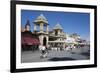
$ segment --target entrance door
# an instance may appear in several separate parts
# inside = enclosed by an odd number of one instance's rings
[[[47,41],[45,36],[43,39],[43,45],[46,46],[46,43]]]

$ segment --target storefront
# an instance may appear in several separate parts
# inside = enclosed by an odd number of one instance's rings
[[[38,50],[38,47],[40,43],[38,37],[37,37],[30,32],[23,32],[21,35],[21,43],[22,51],[26,51],[30,50],[28,51],[32,50],[33,51]]]

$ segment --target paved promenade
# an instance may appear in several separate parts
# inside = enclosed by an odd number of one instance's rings
[[[30,51],[23,51],[22,54],[21,59],[22,63],[35,62],[40,62],[53,61],[63,61],[76,60],[84,60],[89,59],[90,55],[89,57],[90,53],[89,55],[89,49],[87,48],[76,48],[72,49],[72,51],[70,50],[57,51],[55,50],[50,50],[48,54],[47,53],[47,58],[40,58],[40,53],[41,55],[40,51],[34,51],[36,52]]]

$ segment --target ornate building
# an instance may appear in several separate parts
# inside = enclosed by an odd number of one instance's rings
[[[33,23],[34,23],[34,32],[36,32],[38,34],[39,38],[41,44],[44,45],[48,46],[48,45],[52,47],[64,47],[65,46],[66,34],[67,33],[64,33],[62,28],[60,24],[58,23],[56,24],[52,31],[49,31],[49,26],[48,21],[44,16],[43,14],[40,14],[40,17],[39,15]],[[37,27],[38,25],[40,28],[40,29],[38,32]],[[44,31],[44,27],[46,27],[46,31]]]
[[[27,50],[37,50],[38,48],[38,46],[40,43],[37,35],[32,33],[30,29],[30,25],[31,27],[29,20],[27,20],[25,27],[26,28],[22,28],[21,26],[21,43],[22,51]]]
[[[43,14],[39,14],[41,15],[37,17],[36,20],[33,21],[34,27],[34,29],[32,33],[33,34],[37,35],[40,42],[40,44],[47,46],[50,45],[48,46],[55,47],[65,47],[66,41],[66,33],[64,33],[63,29],[60,24],[61,23],[57,23],[53,29],[54,30],[49,31],[49,27],[48,20],[47,21],[46,16],[45,18]],[[28,20],[25,26],[25,29],[22,28],[21,30],[22,32],[26,31],[30,31],[30,26],[32,25],[29,25],[29,20]],[[44,27],[46,27],[46,30],[44,30]],[[40,29],[37,29],[37,25],[39,28]]]
[[[64,33],[62,28],[60,24],[58,22],[50,33],[49,31],[50,35],[49,33],[49,42],[48,42],[50,46],[55,47],[65,47],[66,41],[65,42],[66,38],[66,33]]]
[[[81,36],[76,33],[70,34],[70,35],[65,33],[63,30],[62,25],[61,27],[60,23],[55,24],[54,28],[51,30],[49,30],[49,28],[50,24],[49,24],[47,19],[46,18],[43,14],[40,14],[33,22],[33,27],[34,25],[33,32],[31,32],[30,28],[32,25],[31,26],[29,20],[27,20],[25,27],[26,28],[22,28],[21,26],[22,40],[21,38],[22,42],[21,40],[23,46],[25,46],[25,44],[32,46],[30,47],[32,48],[36,46],[38,49],[38,46],[39,44],[52,47],[53,48],[62,48],[62,49],[66,47],[66,45],[71,44],[69,45],[76,44],[85,44],[80,41],[83,40],[79,37]]]
[[[39,14],[41,15],[37,17],[35,21],[33,21],[34,25],[34,31],[32,32],[36,32],[38,36],[40,43],[40,44],[44,45],[48,45],[49,33],[48,21],[47,20],[44,16],[43,14]],[[40,28],[40,30],[37,29],[37,26],[41,27]],[[44,27],[46,27],[46,31],[45,32]]]

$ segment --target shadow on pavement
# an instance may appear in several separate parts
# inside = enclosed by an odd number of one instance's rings
[[[83,55],[87,57],[87,59],[90,59],[90,53],[88,52],[84,52],[86,53],[81,53],[81,55]]]
[[[84,53],[80,53],[85,56],[90,56],[90,53],[86,52]]]
[[[55,57],[47,60],[52,61],[67,61],[72,60],[76,60],[76,59],[65,57],[57,58],[59,57]]]

